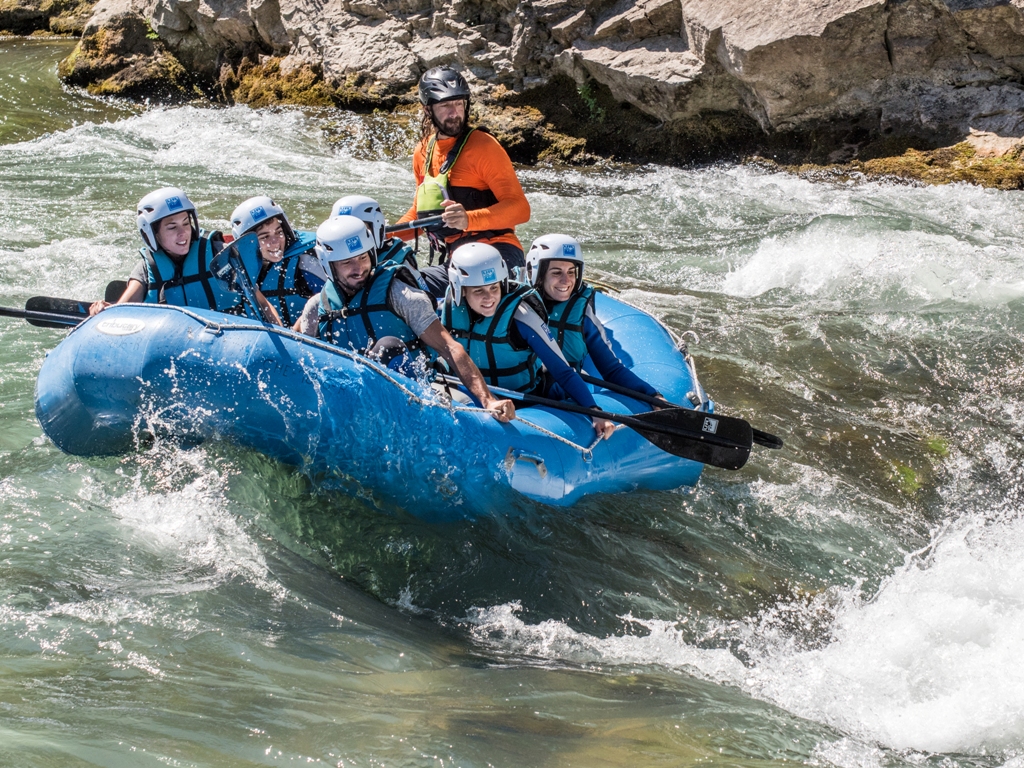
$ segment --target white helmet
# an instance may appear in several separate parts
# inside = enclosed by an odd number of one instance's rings
[[[385,233],[386,221],[378,202],[370,197],[359,195],[348,195],[337,200],[332,207],[331,218],[341,215],[351,215],[363,221],[370,230],[377,249],[381,248],[385,239]]]
[[[275,217],[280,219],[288,246],[294,242],[296,238],[285,213],[283,209],[269,197],[264,195],[250,198],[239,205],[233,212],[231,216],[231,222],[232,234],[236,240],[253,230],[261,224]]]
[[[491,245],[479,242],[473,242],[458,247],[452,254],[448,268],[448,273],[453,302],[457,305],[461,304],[463,288],[489,285],[495,283],[501,283],[503,293],[507,292],[508,269],[498,250]]]
[[[579,290],[583,282],[584,260],[582,249],[578,241],[573,237],[562,234],[549,234],[535,239],[526,256],[527,277],[531,285],[537,286],[542,280],[547,266],[546,262],[554,260],[573,262],[577,267],[577,276],[573,291]]]
[[[329,219],[321,224],[316,231],[315,251],[321,265],[329,277],[333,274],[330,265],[333,262],[345,261],[369,253],[371,261],[371,269],[376,266],[376,247],[364,223],[359,219],[350,215],[343,215]]]
[[[140,233],[145,244],[150,250],[155,251],[159,250],[154,229],[155,224],[166,217],[188,211],[192,225],[193,235],[193,242],[199,238],[199,229],[195,206],[180,188],[169,187],[156,190],[148,194],[141,199],[137,208],[137,222]]]

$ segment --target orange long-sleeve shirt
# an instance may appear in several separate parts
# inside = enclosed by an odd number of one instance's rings
[[[516,225],[526,223],[530,217],[530,207],[508,155],[498,141],[485,132],[477,130],[472,133],[449,174],[449,183],[453,186],[472,187],[476,189],[489,189],[498,201],[489,207],[467,212],[469,221],[468,232],[496,229],[514,229]],[[456,141],[455,137],[438,140],[433,151],[430,174],[436,175]],[[413,168],[417,186],[424,181],[427,140],[419,142],[414,152]],[[522,249],[522,244],[513,232],[484,240],[484,242],[506,242]],[[396,224],[416,219],[415,197],[412,207]],[[412,239],[414,232],[409,231],[397,234],[407,240]],[[459,236],[448,237],[449,242],[456,240]]]

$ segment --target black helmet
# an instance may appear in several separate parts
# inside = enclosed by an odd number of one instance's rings
[[[455,99],[469,99],[471,94],[467,81],[459,72],[449,66],[439,66],[431,69],[423,74],[419,82],[419,98],[422,104],[426,106]]]

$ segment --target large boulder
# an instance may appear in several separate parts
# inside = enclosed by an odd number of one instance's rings
[[[0,32],[27,35],[32,33],[49,31],[58,34],[80,34],[93,11],[95,0],[0,0]]]
[[[136,98],[181,99],[189,94],[187,73],[178,61],[157,38],[146,19],[133,9],[129,0],[101,0],[84,31],[82,39],[71,55],[59,64],[58,71],[61,77],[70,84],[85,87],[95,95],[113,95]]]
[[[414,101],[416,79],[429,67],[450,63],[466,73],[479,104],[535,111],[540,127],[584,138],[589,149],[630,157],[678,161],[757,149],[833,160],[960,141],[973,129],[1010,137],[1024,136],[1024,0],[682,0],[206,0],[102,0],[89,30],[103,30],[102,5],[115,1],[147,21],[163,49],[203,83],[218,82],[229,99],[240,68],[274,57],[274,77],[319,77],[335,91],[334,103],[368,107]],[[537,136],[520,142],[536,151]]]

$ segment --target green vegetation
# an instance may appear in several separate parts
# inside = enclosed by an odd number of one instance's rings
[[[762,158],[752,158],[751,162],[773,166],[810,178],[842,179],[863,176],[874,179],[897,179],[936,185],[964,182],[986,187],[1007,190],[1024,189],[1024,144],[999,157],[979,157],[974,147],[966,141],[952,146],[926,151],[910,149],[897,156],[852,161],[844,164],[818,165],[813,164],[781,165]]]
[[[923,484],[921,476],[909,465],[896,461],[893,467],[893,478],[900,491],[905,495],[912,496],[922,489]]]
[[[589,81],[577,87],[577,92],[582,102],[586,105],[589,110],[591,119],[599,123],[603,123],[606,118],[606,111],[598,102],[597,97],[593,90]]]

